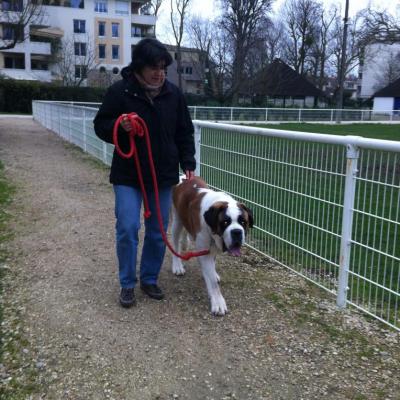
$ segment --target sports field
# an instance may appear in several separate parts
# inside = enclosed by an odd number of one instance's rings
[[[254,125],[260,127],[277,129],[298,131],[339,135],[354,135],[369,138],[388,140],[400,141],[400,124],[325,124],[303,123],[284,123],[280,124],[274,124]]]

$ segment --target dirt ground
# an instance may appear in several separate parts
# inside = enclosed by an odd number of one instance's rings
[[[159,303],[137,292],[137,307],[122,309],[118,303],[119,288],[116,270],[112,189],[108,182],[108,169],[30,119],[0,118],[0,159],[5,166],[6,177],[16,186],[14,200],[9,209],[13,239],[6,244],[11,256],[0,267],[5,272],[3,337],[3,359],[0,365],[0,381],[3,398],[50,399],[113,399],[151,400],[294,399],[400,399],[400,357],[399,334],[352,310],[338,312],[334,306],[334,299],[295,275],[247,249],[240,259],[222,255],[217,262],[222,288],[230,313],[223,318],[210,315],[206,289],[195,260],[187,263],[187,273],[183,278],[174,277],[170,271],[171,257],[167,254],[159,282],[167,297]]]

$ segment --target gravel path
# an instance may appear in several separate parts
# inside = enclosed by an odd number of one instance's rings
[[[183,278],[173,276],[169,268],[171,260],[168,254],[159,280],[167,299],[157,303],[137,292],[138,306],[131,309],[122,309],[118,304],[118,286],[114,248],[113,195],[106,168],[30,119],[0,119],[0,160],[4,163],[6,176],[17,187],[11,207],[13,238],[8,245],[12,255],[1,267],[7,272],[3,302],[5,309],[4,338],[14,341],[14,351],[6,350],[0,367],[0,377],[4,398],[25,398],[13,394],[32,391],[30,399],[130,399],[134,400],[179,399],[197,400],[246,399],[400,399],[400,355],[398,334],[355,312],[336,312],[333,299],[309,283],[247,250],[242,258],[220,257],[218,263],[224,295],[231,313],[222,318],[211,317],[205,287],[195,260],[190,262]]]

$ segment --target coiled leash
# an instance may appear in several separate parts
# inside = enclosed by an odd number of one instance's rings
[[[132,112],[126,115],[130,122],[132,127],[132,129],[127,133],[129,137],[129,143],[130,147],[128,152],[124,153],[121,149],[118,142],[118,129],[121,121],[124,117],[123,115],[119,116],[116,121],[113,128],[113,141],[116,151],[120,157],[125,159],[134,158],[138,176],[139,183],[143,197],[144,209],[144,218],[148,218],[151,216],[151,212],[149,208],[148,199],[144,184],[140,163],[135,142],[135,136],[141,138],[145,137],[149,161],[150,169],[154,188],[156,209],[161,234],[163,240],[171,252],[176,256],[184,260],[188,260],[194,257],[197,257],[209,254],[210,250],[204,250],[196,252],[189,252],[182,254],[177,253],[169,242],[163,226],[159,197],[158,187],[152,154],[149,134],[147,126],[144,120],[135,113]]]

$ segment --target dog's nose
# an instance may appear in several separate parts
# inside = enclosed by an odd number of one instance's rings
[[[231,232],[232,241],[235,243],[241,243],[242,241],[242,239],[243,233],[241,229],[233,229]]]

